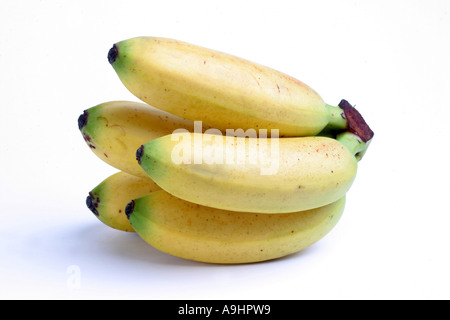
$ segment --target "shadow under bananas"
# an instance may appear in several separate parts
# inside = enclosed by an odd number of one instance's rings
[[[77,238],[80,239],[80,245],[86,254],[102,258],[106,257],[111,258],[115,257],[121,260],[135,261],[151,264],[177,265],[184,266],[195,265],[193,262],[176,258],[159,251],[146,243],[135,233],[116,230],[95,222],[86,226],[79,228]]]

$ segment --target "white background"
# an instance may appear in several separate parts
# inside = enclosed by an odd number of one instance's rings
[[[0,215],[0,297],[4,299],[26,298],[33,299],[400,299],[450,299],[449,173],[450,65],[450,4],[448,0],[296,1],[194,1],[23,1],[1,0],[0,5]],[[113,230],[100,223],[84,204],[87,192],[116,170],[103,163],[89,150],[78,131],[77,119],[84,109],[109,100],[137,100],[121,83],[107,60],[107,52],[114,42],[141,35],[170,37],[234,54],[269,66],[294,76],[311,86],[330,104],[337,104],[343,97],[356,106],[375,132],[374,140],[359,167],[358,175],[350,191],[344,216],[333,231],[313,246],[287,258],[260,264],[230,266],[210,265],[187,261],[158,252],[135,235]],[[73,270],[81,272],[79,286],[70,281]]]

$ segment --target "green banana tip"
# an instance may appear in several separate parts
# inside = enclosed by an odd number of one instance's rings
[[[85,111],[78,117],[78,127],[80,131],[86,126],[88,119],[88,114],[87,110],[83,110]]]
[[[108,60],[111,65],[115,62],[119,52],[116,44],[114,44],[112,48],[109,50],[108,55]]]
[[[347,130],[355,134],[360,137],[363,142],[368,142],[374,137],[374,133],[369,126],[357,109],[353,106],[346,100],[342,99],[338,106],[344,111],[344,115],[347,120],[348,124],[348,128]]]
[[[130,219],[131,214],[133,213],[135,204],[134,200],[130,201],[127,205],[125,209],[125,213],[127,217],[127,219]]]

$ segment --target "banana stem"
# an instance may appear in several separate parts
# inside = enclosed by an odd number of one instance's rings
[[[358,161],[360,161],[364,155],[367,150],[371,140],[369,140],[365,142],[357,135],[356,134],[349,131],[347,131],[337,134],[336,139],[337,140],[343,144],[355,157]]]
[[[334,106],[326,104],[330,117],[330,120],[325,129],[325,131],[329,131],[344,130],[348,127],[348,123],[343,109],[337,106]]]
[[[364,142],[371,140],[374,134],[362,116],[355,107],[354,107],[346,100],[343,98],[337,107],[326,104],[330,116],[330,120],[328,124],[323,131],[325,133],[338,134],[345,131],[349,131],[354,133],[360,137]]]
[[[340,103],[338,107],[327,105],[331,120],[326,128],[318,135],[328,136],[333,137],[333,136],[350,150],[357,160],[360,161],[367,150],[370,143],[374,135],[374,133],[362,116],[349,102],[343,99]]]

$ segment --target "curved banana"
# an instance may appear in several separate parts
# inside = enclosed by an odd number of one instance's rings
[[[147,177],[139,165],[136,160],[136,149],[144,143],[154,139],[171,133],[178,128],[183,128],[190,131],[194,131],[194,122],[189,120],[183,119],[143,103],[127,101],[111,101],[97,105],[86,110],[79,116],[78,121],[79,128],[87,144],[96,155],[105,162],[114,167],[122,171],[141,177]]]
[[[256,138],[225,136],[185,132],[180,132],[165,136],[146,143],[137,152],[137,158],[144,171],[163,189],[177,197],[194,203],[226,210],[265,213],[282,213],[306,210],[322,206],[338,200],[350,189],[357,172],[357,160],[355,155],[360,152],[365,144],[355,135],[348,133],[341,138],[346,145],[335,139],[326,137],[268,138]]]
[[[134,200],[127,205],[126,213],[132,226],[140,237],[155,248],[163,252],[182,258],[202,262],[224,264],[251,263],[279,258],[299,251],[311,245],[321,239],[336,225],[344,211],[345,203],[345,196],[333,203],[316,209],[298,212],[272,215],[246,212],[232,212],[193,204],[175,197],[164,191],[164,189]]]
[[[134,232],[125,214],[125,209],[128,203],[132,200],[161,189],[149,178],[142,178],[122,172],[118,172],[108,177],[93,189],[89,193],[86,199],[87,206],[101,222],[110,227],[121,231]]]
[[[279,136],[309,136],[318,134],[326,127],[344,129],[348,127],[342,108],[327,105],[315,91],[305,84],[285,74],[267,67],[230,55],[176,40],[157,37],[136,37],[116,43],[109,51],[108,58],[121,81],[136,97],[155,107],[187,119],[202,121],[207,125],[225,132],[228,129],[279,129]]]

